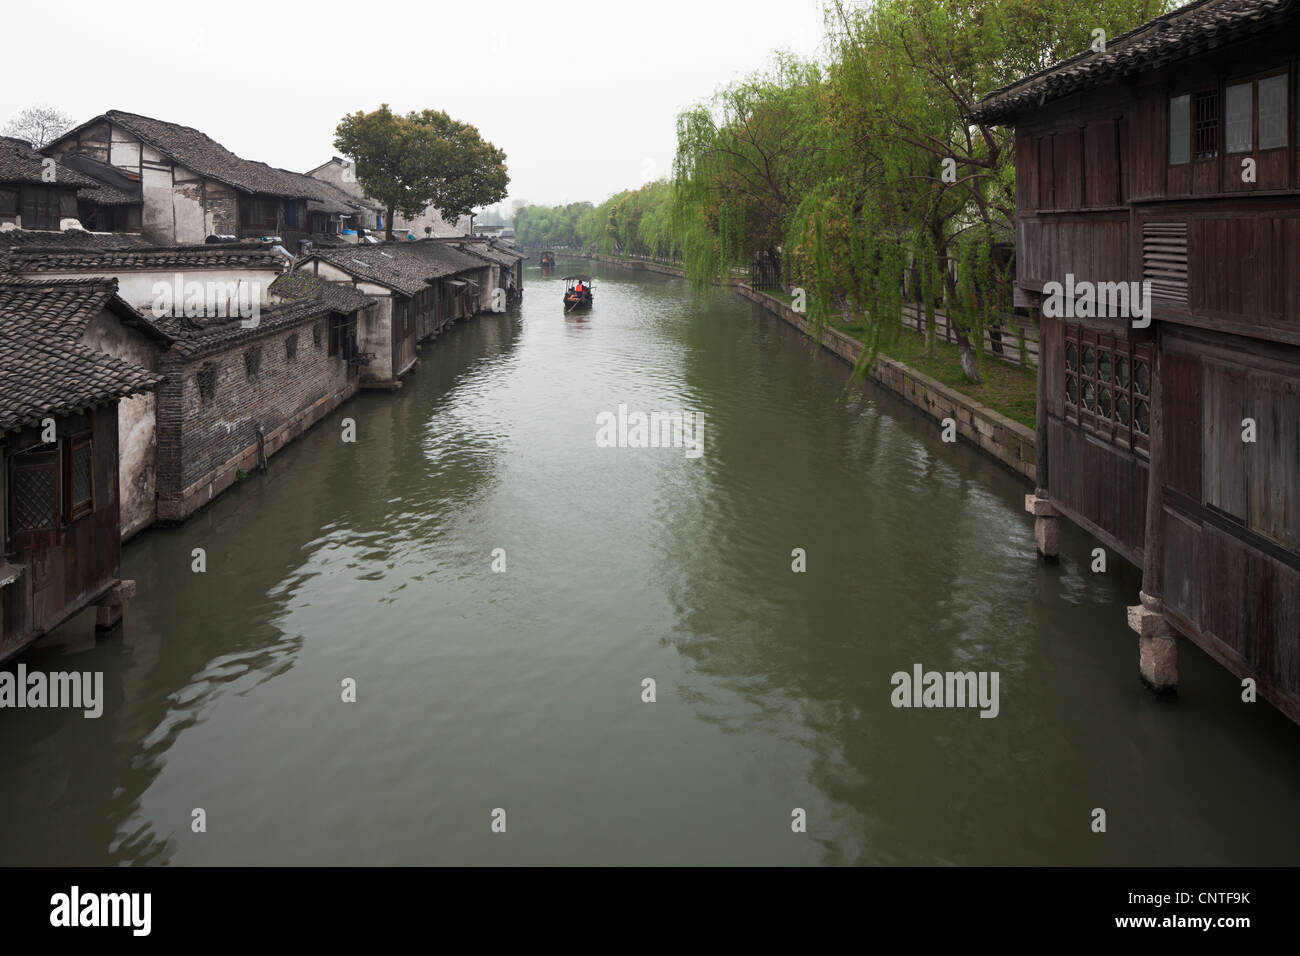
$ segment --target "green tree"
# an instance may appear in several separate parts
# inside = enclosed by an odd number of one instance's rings
[[[509,181],[504,152],[483,139],[475,127],[455,120],[441,111],[425,110],[398,116],[385,104],[370,113],[359,111],[345,116],[336,129],[334,146],[355,162],[357,180],[367,194],[386,208],[386,238],[391,240],[394,211],[400,210],[405,217],[415,218],[431,205],[449,222],[471,214],[475,208],[498,202],[505,196]]]

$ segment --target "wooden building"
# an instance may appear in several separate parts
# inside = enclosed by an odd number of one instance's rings
[[[0,299],[10,311],[21,313],[50,336],[71,341],[112,355],[135,367],[154,373],[158,368],[160,354],[171,346],[171,339],[120,296],[116,278],[21,278],[0,273]],[[154,522],[156,515],[156,477],[155,394],[151,391],[118,400],[117,417],[118,427],[119,523],[124,541]]]
[[[245,238],[277,237],[294,249],[299,241],[312,238],[312,213],[318,214],[314,225],[328,225],[329,218],[363,206],[315,178],[242,158],[195,128],[113,109],[78,126],[46,146],[43,151],[65,163],[77,163],[80,170],[94,176],[97,163],[140,183],[142,232],[152,242],[160,245],[201,243],[212,235]],[[104,177],[105,184],[120,187],[120,182]]]
[[[1040,551],[1054,553],[1057,515],[1070,519],[1143,570],[1141,603],[1130,609],[1129,623],[1139,634],[1141,676],[1157,690],[1176,687],[1176,633],[1190,639],[1291,717],[1300,722],[1300,148],[1300,3],[1295,0],[1201,0],[1109,41],[1104,52],[1087,51],[987,96],[970,115],[973,123],[1015,125],[1017,184],[1017,305],[1040,309],[1042,348],[1038,380],[1038,489],[1026,505],[1035,514]]]
[[[47,162],[47,158],[34,150],[23,140],[0,136],[0,228],[60,233],[65,224],[79,225],[79,197],[100,193],[100,184],[88,176],[61,163]]]
[[[98,623],[107,629],[120,621],[127,590],[120,580],[120,538],[117,411],[119,400],[152,391],[160,381],[159,375],[74,340],[76,329],[106,307],[102,301],[69,284],[18,283],[0,286],[0,489],[3,555],[0,559],[0,661],[91,605],[100,606]]]
[[[379,305],[358,324],[358,347],[369,359],[362,372],[362,387],[395,388],[416,363],[418,342],[439,334],[456,321],[483,311],[493,263],[435,239],[379,245],[317,250],[302,259],[295,268],[329,282],[350,285],[363,294],[377,298]]]

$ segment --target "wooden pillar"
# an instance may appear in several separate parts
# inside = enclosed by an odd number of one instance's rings
[[[1050,502],[1049,495],[1048,413],[1049,401],[1046,382],[1046,364],[1053,358],[1044,354],[1041,315],[1039,311],[1039,360],[1036,378],[1036,417],[1035,440],[1036,455],[1035,492],[1025,497],[1025,510],[1035,516],[1035,536],[1038,555],[1045,563],[1054,564],[1059,561],[1059,513]]]
[[[1140,673],[1143,682],[1156,692],[1173,692],[1177,686],[1177,650],[1174,631],[1163,614],[1163,573],[1164,553],[1163,490],[1165,482],[1165,451],[1162,347],[1158,336],[1151,356],[1152,380],[1150,404],[1149,462],[1145,520],[1142,585],[1139,604],[1128,608],[1129,626],[1138,633]]]

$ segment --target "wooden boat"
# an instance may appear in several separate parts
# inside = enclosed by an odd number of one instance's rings
[[[545,271],[553,268],[555,261],[553,253],[549,250],[545,250],[541,253],[540,264],[541,268]]]
[[[587,275],[573,275],[563,277],[566,285],[564,296],[565,313],[587,310],[591,308],[593,303],[592,288],[592,278]]]

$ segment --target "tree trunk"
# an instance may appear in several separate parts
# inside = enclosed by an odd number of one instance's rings
[[[959,356],[964,375],[972,384],[982,384],[982,379],[978,371],[977,357],[965,330],[958,329],[956,333]]]
[[[389,206],[386,211],[385,226],[385,237],[386,241],[393,241],[393,221],[395,210],[395,206]]]
[[[935,245],[936,258],[944,284],[948,306],[947,317],[947,327],[950,340],[955,339],[963,372],[968,381],[974,384],[982,384],[982,379],[979,373],[977,356],[972,345],[965,323],[957,321],[956,313],[961,310],[955,279],[949,267],[948,257],[942,248],[942,224],[936,220],[931,232]]]

